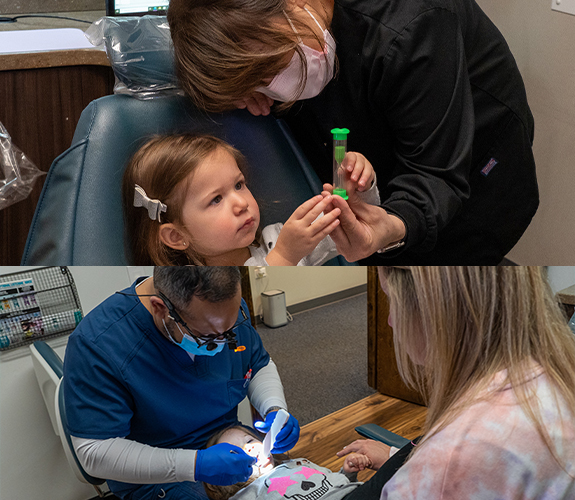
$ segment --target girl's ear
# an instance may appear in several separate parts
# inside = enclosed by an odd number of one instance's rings
[[[160,225],[159,236],[161,241],[167,246],[174,249],[179,250],[185,250],[187,247],[187,242],[184,235],[174,224],[170,223]]]
[[[293,8],[294,7],[304,8],[308,3],[308,0],[288,0],[288,4]]]

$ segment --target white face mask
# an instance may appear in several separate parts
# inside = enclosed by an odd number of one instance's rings
[[[299,44],[307,61],[307,78],[302,92],[299,94],[300,83],[303,79],[303,68],[299,55],[295,52],[287,67],[277,74],[267,87],[261,87],[256,90],[277,101],[284,102],[311,98],[317,96],[333,77],[336,43],[326,28],[323,32],[324,40],[324,51],[319,51],[305,45],[300,39]],[[321,30],[321,25],[306,7],[305,9]],[[297,32],[291,21],[286,15],[289,23],[296,34]]]

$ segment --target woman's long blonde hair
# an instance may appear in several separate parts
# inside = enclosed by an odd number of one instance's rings
[[[541,410],[533,394],[534,384],[523,384],[531,359],[541,365],[553,388],[556,402],[564,401],[571,414],[561,416],[567,420],[575,418],[575,339],[547,281],[544,269],[537,267],[438,267],[379,267],[380,278],[390,301],[390,313],[394,320],[394,343],[400,376],[408,385],[420,391],[428,406],[423,443],[455,419],[465,407],[474,403],[499,371],[507,369],[507,379],[503,384],[510,383],[522,407],[556,460],[561,463],[549,436],[542,423]],[[424,364],[415,364],[408,354],[418,352],[424,356]]]

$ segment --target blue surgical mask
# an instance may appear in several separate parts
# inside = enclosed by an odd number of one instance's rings
[[[166,331],[171,341],[176,345],[180,347],[190,354],[194,355],[198,355],[213,356],[220,352],[224,349],[225,343],[216,341],[217,347],[211,351],[207,350],[207,343],[203,344],[202,346],[198,346],[197,342],[189,335],[184,333],[181,329],[177,323],[176,324],[183,336],[182,341],[179,343],[175,341],[168,330],[164,320],[162,319],[163,324]]]

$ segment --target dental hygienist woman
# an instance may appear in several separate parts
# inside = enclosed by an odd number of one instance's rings
[[[462,264],[498,264],[525,231],[538,207],[539,199],[532,148],[534,125],[521,75],[503,36],[473,0],[213,0],[209,1],[171,0],[168,12],[178,77],[182,87],[198,107],[214,112],[244,106],[253,114],[268,114],[273,101],[282,108],[293,104],[284,117],[323,182],[332,182],[332,128],[349,128],[348,148],[363,154],[376,169],[382,206],[369,206],[352,195],[347,203],[336,197],[333,205],[342,210],[339,227],[330,234],[342,256],[351,261],[373,256],[370,263]]]
[[[265,419],[258,428],[268,432],[278,410],[287,408],[280,378],[256,331],[251,326],[246,305],[241,298],[240,271],[234,267],[155,267],[153,277],[139,279],[129,288],[110,297],[87,315],[69,338],[64,365],[64,395],[70,431],[79,460],[90,475],[107,479],[113,493],[120,498],[133,500],[162,498],[194,500],[207,498],[201,482],[224,485],[245,481],[251,474],[255,459],[238,447],[227,444],[201,449],[215,431],[237,423],[237,405],[247,394],[252,404]],[[299,437],[299,424],[292,415],[277,437],[274,451],[280,453],[292,449]]]

